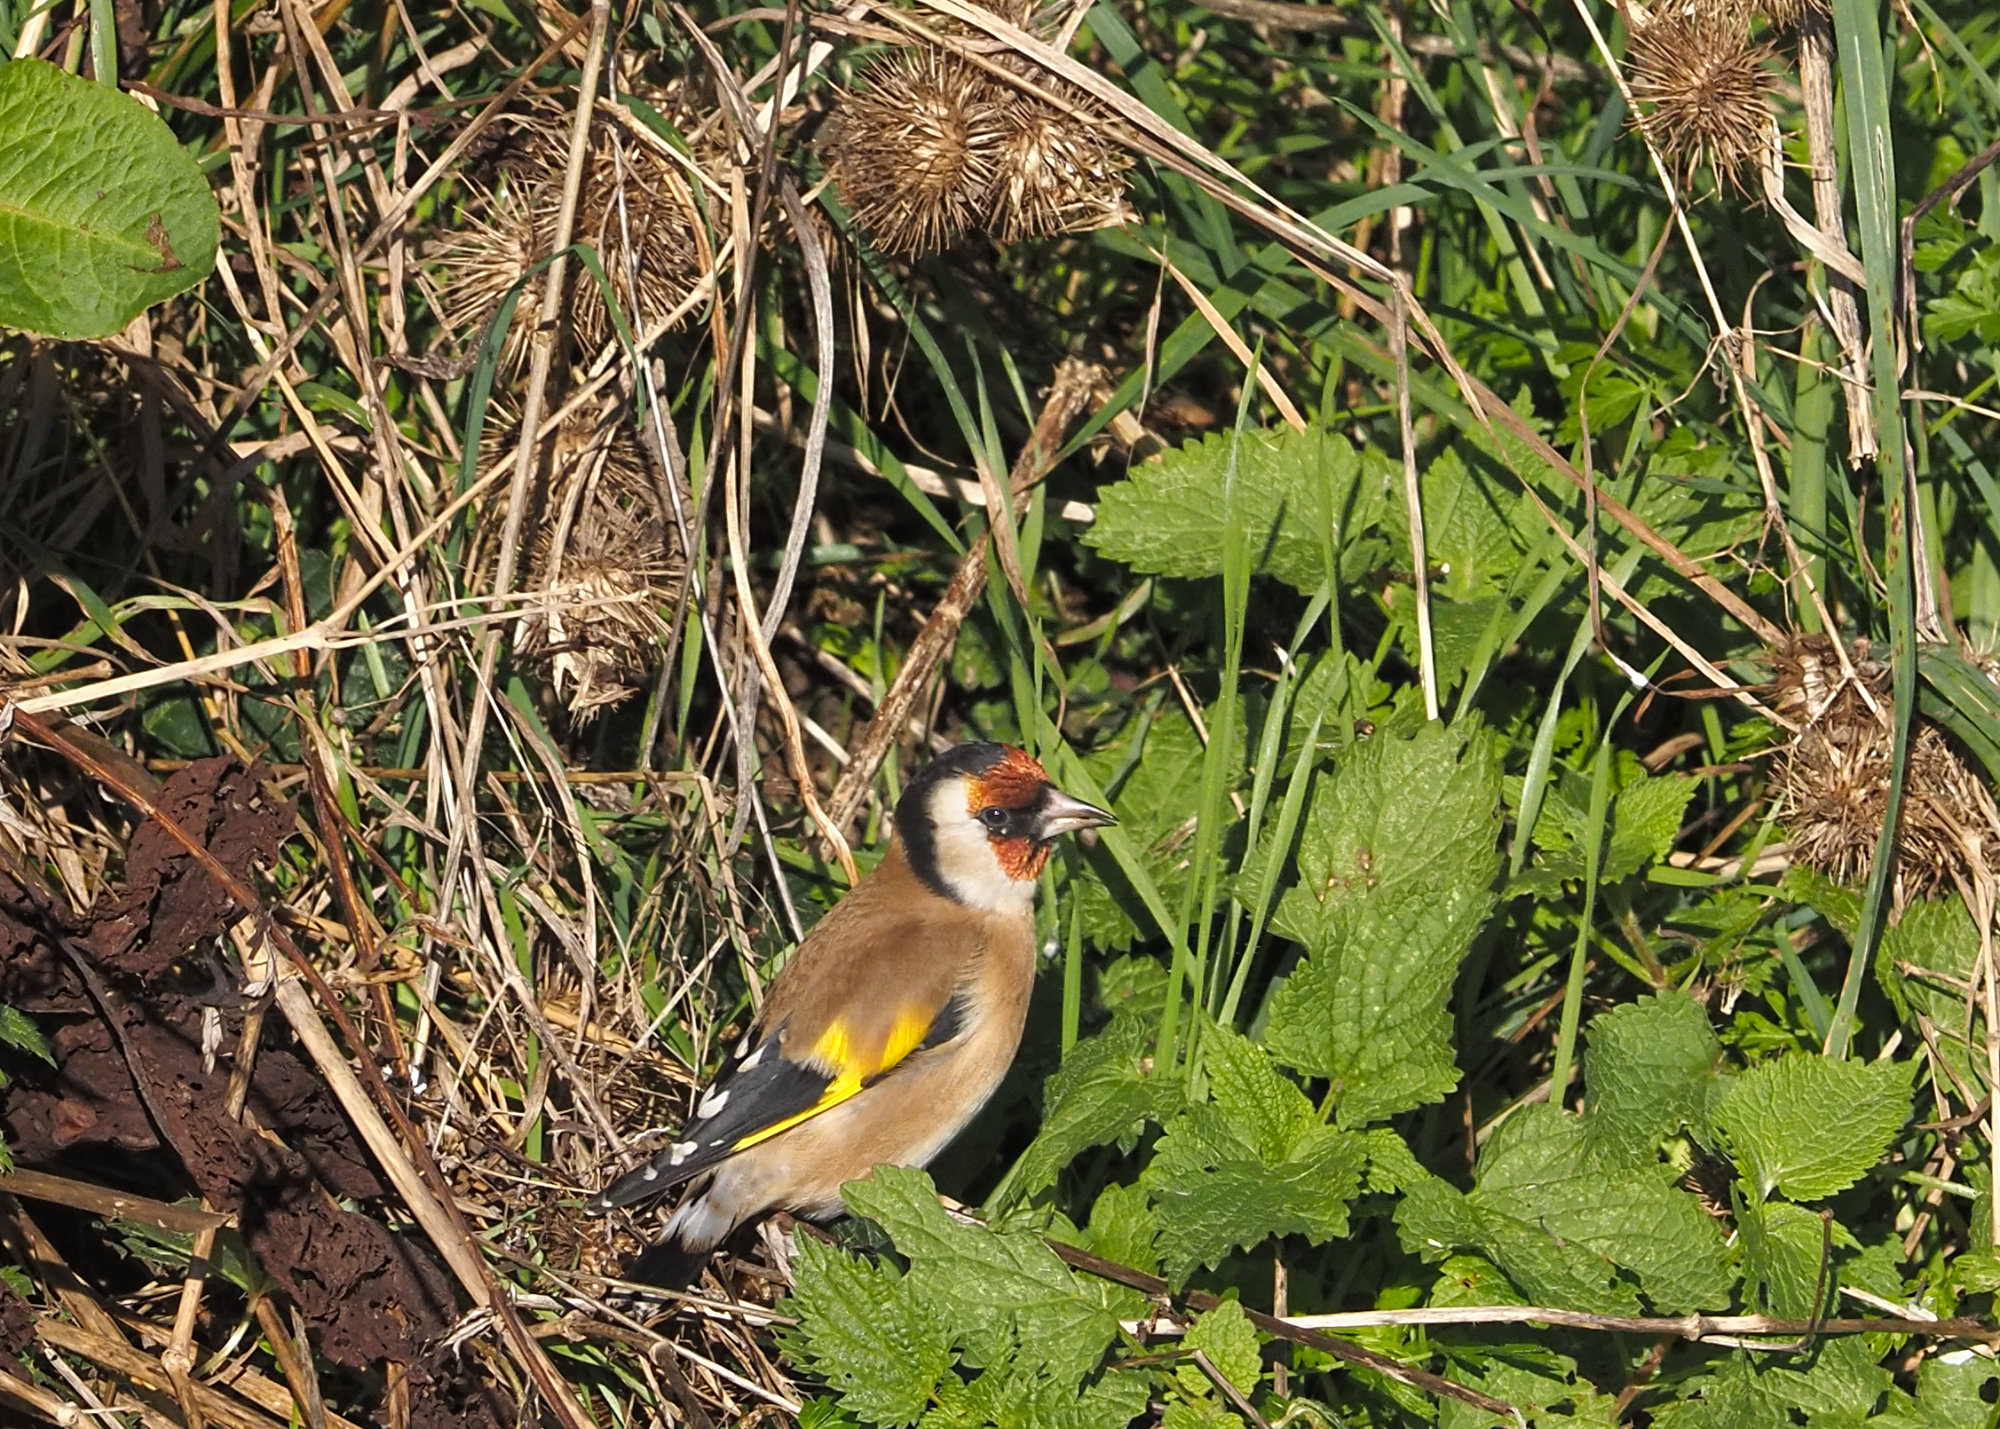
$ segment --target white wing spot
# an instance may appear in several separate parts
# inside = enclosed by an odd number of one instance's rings
[[[729,1091],[720,1089],[711,1089],[699,1102],[696,1109],[697,1118],[704,1120],[711,1118],[723,1110],[729,1100]]]
[[[752,1033],[746,1033],[736,1047],[734,1055],[739,1059],[744,1057],[748,1052],[752,1044]]]
[[[650,1182],[658,1179],[659,1172],[655,1164],[649,1162],[643,1169],[643,1181]]]
[[[697,1144],[692,1141],[685,1141],[674,1144],[670,1149],[669,1165],[677,1167],[684,1163],[688,1155],[692,1154],[697,1148]],[[649,1168],[649,1180],[652,1174]]]
[[[758,1066],[764,1056],[765,1047],[760,1047],[740,1063],[737,1069],[738,1073],[750,1071]]]

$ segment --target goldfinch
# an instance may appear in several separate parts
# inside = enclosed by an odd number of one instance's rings
[[[628,1278],[669,1287],[692,1282],[714,1249],[739,1225],[778,1208],[821,1219],[843,1214],[840,1187],[880,1164],[925,1166],[994,1094],[1018,1047],[1035,972],[1032,901],[1053,841],[1062,834],[1114,822],[1111,814],[1056,789],[1039,763],[1022,750],[995,743],[967,743],[944,753],[915,777],[896,806],[892,841],[883,859],[814,927],[770,986],[760,1015],[700,1096],[685,1129],[669,1146],[595,1196],[587,1208],[599,1215],[693,1182],[667,1224],[665,1238],[628,1268]]]

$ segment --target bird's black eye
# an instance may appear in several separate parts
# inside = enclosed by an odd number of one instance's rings
[[[996,806],[990,806],[981,810],[977,817],[988,830],[998,833],[1004,830],[1009,822],[1009,814],[1006,809]]]

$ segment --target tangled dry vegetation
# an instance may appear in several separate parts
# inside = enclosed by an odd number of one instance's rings
[[[31,637],[0,642],[10,724],[0,786],[0,1001],[48,1032],[45,1054],[10,1058],[0,1112],[16,1159],[68,1174],[16,1173],[0,1192],[0,1234],[33,1279],[0,1284],[0,1348],[52,1367],[48,1386],[0,1369],[0,1394],[55,1420],[118,1406],[193,1424],[349,1423],[331,1404],[394,1426],[508,1425],[538,1411],[580,1425],[578,1397],[607,1417],[743,1423],[801,1402],[767,1336],[775,1285],[751,1272],[729,1284],[736,1303],[608,1304],[606,1283],[648,1230],[584,1220],[578,1206],[651,1128],[672,1127],[712,1040],[730,1033],[714,982],[746,983],[799,920],[736,882],[736,846],[768,821],[757,795],[663,768],[586,773],[560,751],[637,703],[652,748],[691,629],[752,673],[720,694],[742,742],[805,772],[796,721],[774,717],[755,677],[772,635],[704,602],[690,554],[720,515],[737,551],[749,525],[731,456],[721,514],[694,501],[685,446],[628,353],[679,333],[679,355],[757,386],[755,353],[730,368],[732,296],[798,247],[796,194],[756,210],[761,156],[735,76],[678,75],[659,88],[623,73],[582,130],[573,89],[509,91],[485,109],[428,113],[393,155],[325,49],[281,27],[235,38],[261,69],[247,92],[268,95],[293,75],[326,120],[313,141],[347,182],[299,169],[311,225],[333,248],[315,319],[299,324],[285,217],[264,206],[259,172],[296,161],[255,118],[218,133],[238,164],[222,198],[239,226],[219,285],[265,366],[251,381],[191,301],[172,305],[98,355],[44,349],[34,363],[9,469],[48,470],[32,445],[55,418],[118,423],[121,385],[142,371],[198,434],[223,431],[268,380],[287,396],[279,432],[221,453],[213,514],[262,463],[310,452],[324,465],[323,507],[294,514],[274,487],[257,502],[283,556],[245,598],[217,604],[177,583],[115,616],[218,652],[179,705],[181,671],[154,669],[128,684],[150,719],[192,717],[225,749],[220,756],[140,763],[63,712],[116,722],[119,696],[63,693],[112,672]],[[975,230],[1010,242],[1121,221],[1126,160],[1081,94],[1010,61],[1011,87],[931,42],[903,35],[833,100],[825,162],[857,222],[885,253],[934,252]],[[67,550],[117,496],[110,482],[15,489],[12,518]],[[306,347],[345,366],[366,407],[333,415],[299,399]],[[658,861],[604,872],[591,827],[652,831]],[[500,644],[541,684],[523,703],[474,679]],[[544,59],[591,65],[586,28],[548,10]],[[296,550],[295,523],[345,523],[345,549]],[[225,591],[243,580],[219,527],[203,586]],[[444,418],[465,382],[492,388],[471,431]],[[173,465],[157,448],[143,485],[164,520]],[[476,38],[435,59],[438,76],[492,59]],[[845,239],[815,218],[820,287]],[[9,614],[17,633],[46,622],[23,585]],[[387,388],[408,384],[422,420],[391,416]],[[163,413],[149,395],[137,420],[156,437]],[[377,112],[411,112],[408,85]]]

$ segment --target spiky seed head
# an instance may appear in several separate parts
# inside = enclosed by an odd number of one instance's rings
[[[428,257],[435,269],[438,289],[438,316],[458,344],[466,347],[483,342],[487,326],[510,289],[520,283],[542,256],[538,246],[537,201],[531,188],[510,179],[491,192],[478,191],[459,223],[431,248]],[[533,280],[524,287],[503,342],[500,370],[510,375],[518,373],[539,301]]]
[[[674,163],[650,145],[615,131],[609,123],[595,127],[576,223],[576,240],[588,243],[600,254],[606,277],[636,337],[680,307],[696,289],[704,272],[706,251],[699,230],[699,217],[692,195]],[[604,294],[593,274],[578,271],[572,313],[578,349],[588,359],[613,338],[614,328]],[[560,187],[548,187],[549,198],[560,204]]]
[[[983,220],[989,209],[1002,133],[996,120],[1003,96],[997,82],[963,59],[926,46],[899,49],[868,64],[853,88],[839,93],[833,128],[825,150],[828,165],[854,218],[884,251],[914,257],[942,251]]]
[[[1828,0],[1758,0],[1758,7],[1773,27],[1784,30],[1795,29],[1810,13],[1828,17],[1831,12]]]
[[[582,410],[563,422],[541,457],[543,465],[530,496],[529,540],[522,589],[531,595],[517,627],[515,649],[522,662],[548,681],[578,727],[645,687],[660,658],[685,568],[673,516],[639,448],[619,422],[630,417],[615,409],[601,418]],[[488,421],[480,456],[483,471],[509,458],[519,432],[518,415],[503,410]],[[481,547],[474,562],[490,568],[494,553]]]
[[[1758,162],[1772,119],[1771,80],[1767,65],[1774,53],[1768,45],[1750,43],[1745,25],[1730,14],[1713,9],[1690,10],[1662,9],[1633,28],[1628,55],[1631,90],[1641,109],[1640,124],[1681,178],[1689,177],[1705,158],[1719,179],[1743,187],[1743,172]]]
[[[1893,739],[1886,713],[1891,705],[1887,667],[1872,658],[1867,641],[1855,641],[1848,660],[1855,673],[1847,675],[1828,635],[1802,635],[1771,656],[1776,676],[1768,690],[1776,707],[1799,726],[1774,763],[1772,784],[1796,859],[1841,884],[1856,884],[1868,876],[1883,827],[1892,770]],[[1993,806],[1981,774],[1942,730],[1920,717],[1914,728],[1898,828],[1895,903],[1899,909],[1910,899],[1953,889],[1982,862],[1990,875],[2000,854],[2000,839],[1975,827],[1981,811]]]
[[[1088,117],[1027,96],[1015,95],[1003,110],[1005,138],[1001,148],[991,229],[1002,242],[1099,229],[1132,221],[1136,216],[1125,200],[1124,176],[1131,159],[1107,143]]]
[[[673,164],[647,144],[614,131],[614,121],[594,124],[573,236],[596,249],[618,300],[641,330],[674,310],[696,289],[705,260],[692,197]],[[564,126],[542,117],[528,121],[508,146],[504,180],[491,191],[475,188],[458,225],[430,250],[438,271],[440,316],[461,344],[476,343],[507,292],[550,254],[561,201],[569,140]],[[603,290],[581,264],[573,264],[568,315],[580,350],[592,355],[610,338],[613,328]],[[539,279],[530,279],[522,288],[502,351],[502,372],[517,377],[540,306]]]

